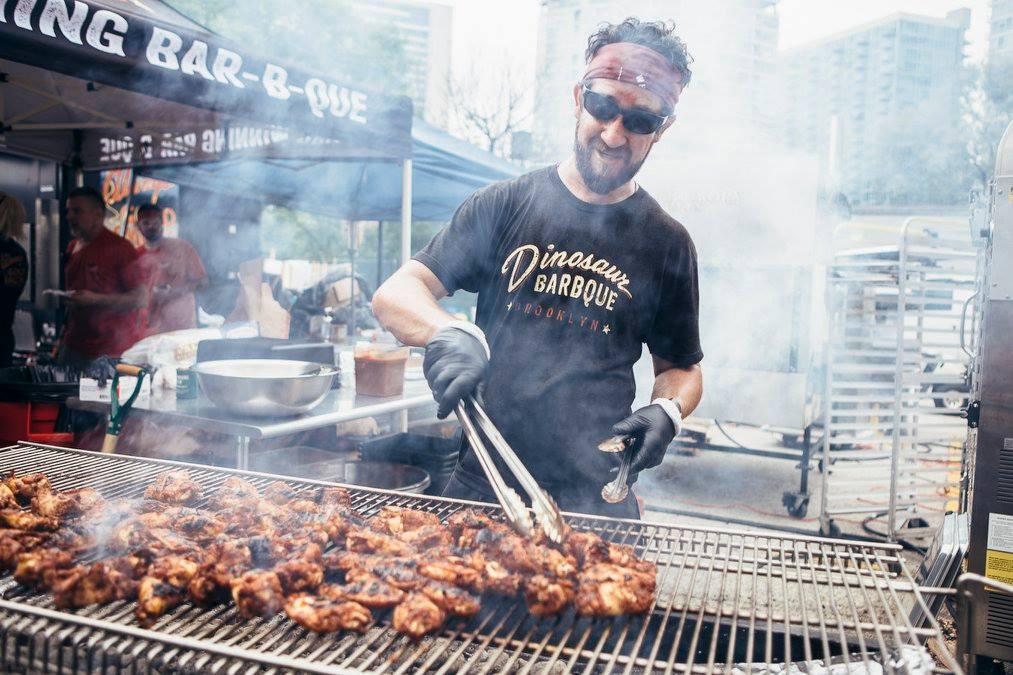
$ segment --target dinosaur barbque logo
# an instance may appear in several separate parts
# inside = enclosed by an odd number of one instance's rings
[[[547,245],[544,252],[535,244],[526,244],[516,248],[505,259],[500,273],[509,274],[508,292],[514,292],[534,273],[534,288],[535,292],[552,294],[581,300],[586,307],[593,305],[613,311],[615,302],[620,293],[631,299],[633,294],[628,290],[629,278],[622,270],[607,260],[581,251],[557,251],[554,244]],[[547,271],[536,273],[536,269]]]

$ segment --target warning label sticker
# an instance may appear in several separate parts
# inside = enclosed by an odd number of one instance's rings
[[[1006,583],[1013,584],[1013,553],[1002,552],[1000,551],[988,550],[986,556],[985,574],[988,578]]]
[[[1009,553],[1013,553],[1013,516],[1002,514],[990,513],[989,518],[987,541],[987,549]]]

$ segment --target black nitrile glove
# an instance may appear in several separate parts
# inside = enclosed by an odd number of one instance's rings
[[[612,433],[621,436],[634,436],[633,455],[630,467],[630,474],[634,474],[662,463],[669,445],[675,437],[676,429],[671,417],[660,405],[651,404],[636,411],[628,417],[612,426]]]
[[[100,387],[105,387],[107,381],[109,381],[116,375],[116,366],[119,362],[119,359],[106,356],[102,356],[87,364],[82,371],[82,376],[88,378],[95,379]]]
[[[443,419],[453,412],[457,403],[465,397],[474,393],[485,376],[488,360],[484,346],[477,338],[458,328],[446,327],[435,334],[427,344],[423,365],[424,374],[438,404],[437,417]]]

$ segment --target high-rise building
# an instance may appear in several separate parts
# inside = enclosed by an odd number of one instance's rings
[[[1013,0],[992,0],[990,8],[988,58],[989,67],[995,72],[1009,73],[1013,77]],[[1013,83],[1009,86],[1013,89]]]
[[[955,129],[959,123],[960,82],[966,34],[970,21],[970,9],[957,9],[940,18],[899,13],[781,53],[781,107],[783,138],[790,147],[813,153],[822,160],[825,181],[831,191],[841,192],[854,203],[880,203],[891,201],[890,182],[882,169],[896,149],[897,139],[919,123],[938,130]]]
[[[417,114],[421,114],[426,120],[439,126],[445,126],[448,111],[447,88],[451,58],[452,7],[444,3],[419,0],[351,0],[351,8],[367,21],[396,31],[403,41],[408,67],[408,93],[414,103]]]
[[[677,34],[685,41],[694,60],[692,81],[680,101],[677,113],[682,126],[704,121],[711,125],[763,131],[769,129],[774,119],[772,104],[778,34],[777,0],[542,0],[536,63],[537,98],[535,109],[539,111],[535,129],[536,147],[544,160],[559,159],[572,145],[574,118],[573,87],[585,68],[584,55],[588,38],[598,25],[605,22],[616,23],[631,15],[646,20],[674,20]]]

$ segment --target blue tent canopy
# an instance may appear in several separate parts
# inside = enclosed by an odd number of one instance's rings
[[[140,171],[145,175],[179,184],[248,198],[257,196],[267,202],[303,211],[356,220],[399,220],[401,215],[402,175],[400,166],[393,162],[370,162],[350,160],[238,159],[176,166],[147,167]],[[456,138],[420,120],[415,120],[412,129],[412,214],[414,220],[447,220],[470,193],[486,184],[520,175],[520,167]]]

